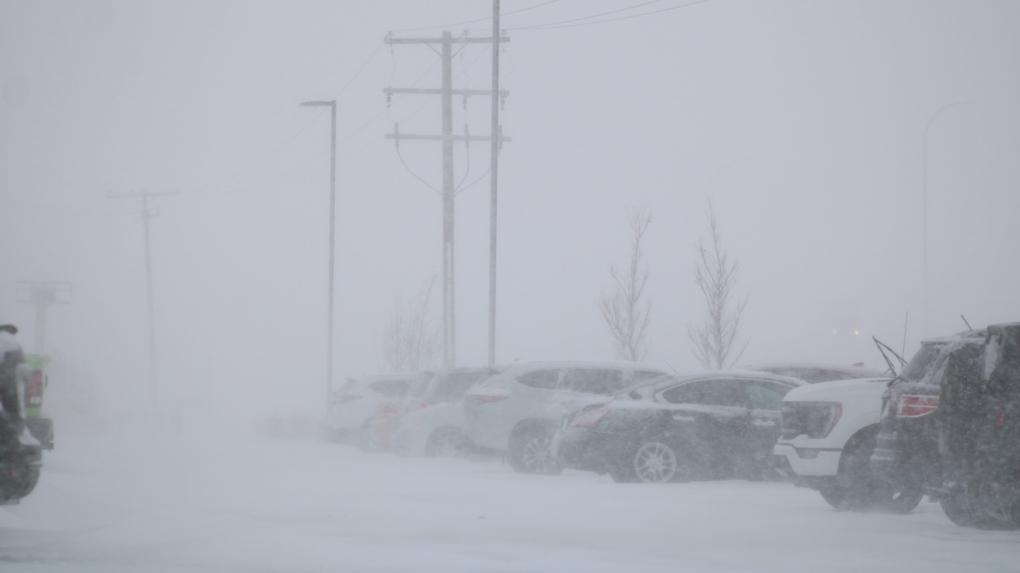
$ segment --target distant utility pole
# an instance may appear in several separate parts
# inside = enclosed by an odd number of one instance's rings
[[[327,338],[327,371],[325,389],[325,415],[328,416],[331,401],[333,373],[334,337],[334,310],[335,222],[336,194],[336,126],[337,114],[336,99],[327,101],[311,101],[303,102],[300,106],[309,107],[329,107],[331,111],[331,159],[330,182],[330,209],[329,246],[328,305],[327,315],[328,319]]]
[[[399,145],[400,140],[425,140],[442,142],[443,174],[443,341],[444,366],[451,367],[456,364],[455,349],[454,272],[454,188],[453,141],[495,141],[494,145],[511,141],[495,131],[488,136],[453,136],[453,95],[467,96],[496,94],[506,98],[507,92],[465,89],[455,90],[452,86],[452,61],[454,44],[494,44],[510,41],[507,37],[477,38],[461,37],[453,38],[451,32],[443,32],[442,38],[395,38],[388,36],[384,41],[388,44],[422,44],[431,47],[435,44],[441,45],[442,68],[442,85],[441,89],[415,88],[384,88],[388,97],[394,94],[422,94],[442,96],[442,135],[400,134],[396,125],[394,133],[385,135],[385,139],[392,139]]]
[[[490,366],[495,364],[496,358],[495,326],[496,320],[497,248],[497,185],[499,142],[496,137],[491,137],[490,176],[490,250],[488,340],[488,362]],[[491,133],[496,135],[500,132],[498,119],[499,83],[499,56],[500,48],[499,39],[500,32],[499,23],[500,13],[499,0],[493,0],[492,61]]]
[[[110,194],[108,198],[142,198],[142,210],[146,264],[149,356],[151,406],[158,422],[159,409],[158,404],[158,391],[154,316],[153,288],[149,220],[159,213],[149,210],[149,196],[158,196],[177,195],[180,191],[164,192],[151,192],[144,190],[140,191],[122,194]]]

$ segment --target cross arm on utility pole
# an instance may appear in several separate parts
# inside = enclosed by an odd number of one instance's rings
[[[388,97],[394,94],[413,94],[440,95],[444,93],[442,89],[438,88],[390,88],[388,87],[383,90]],[[490,90],[468,89],[454,89],[449,91],[453,95],[467,96],[490,95],[494,93]],[[509,90],[499,90],[499,96],[505,99],[509,94]]]
[[[387,44],[441,44],[444,42],[443,38],[395,38],[388,36],[383,40]],[[493,38],[481,38],[460,37],[453,38],[449,41],[454,44],[491,44],[495,43]],[[501,43],[506,43],[510,42],[510,37],[502,36],[495,40]]]
[[[452,136],[421,134],[409,134],[394,133],[390,134],[384,134],[384,139],[397,140],[416,140],[439,141],[492,141],[491,136],[450,135]],[[497,139],[499,143],[511,142],[511,137],[499,136]]]
[[[107,198],[121,198],[144,197],[175,195],[179,195],[181,192],[177,190],[171,191],[157,192],[143,191],[134,191],[126,193],[109,193]]]

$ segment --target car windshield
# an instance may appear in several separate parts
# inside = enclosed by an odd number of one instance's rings
[[[943,354],[945,344],[925,344],[918,350],[910,361],[903,369],[897,379],[913,382],[922,380],[936,363],[938,358]]]
[[[446,402],[455,401],[463,397],[469,388],[478,383],[492,376],[494,374],[487,370],[479,370],[477,371],[471,371],[451,372],[440,378],[431,393],[426,397],[435,402]]]

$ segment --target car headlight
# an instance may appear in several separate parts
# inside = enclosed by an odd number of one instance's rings
[[[802,435],[806,435],[812,439],[826,438],[840,420],[842,413],[842,404],[835,402],[784,402],[782,414],[782,435],[784,439],[790,439]]]

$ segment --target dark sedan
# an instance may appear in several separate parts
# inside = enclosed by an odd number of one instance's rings
[[[732,371],[696,375],[662,377],[647,385],[629,390],[608,402],[592,405],[565,419],[554,441],[556,457],[564,467],[607,473],[617,482],[660,482],[734,478],[763,479],[772,476],[772,448],[780,433],[780,414],[785,393],[804,383],[800,380],[758,372]]]

